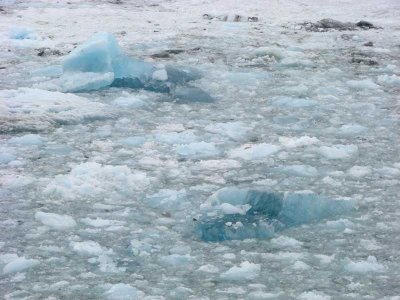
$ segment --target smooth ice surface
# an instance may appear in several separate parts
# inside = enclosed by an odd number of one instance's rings
[[[59,230],[67,230],[72,228],[76,226],[76,222],[75,221],[71,216],[65,215],[61,215],[53,213],[37,212],[35,215],[35,219],[39,221],[52,229]]]
[[[204,241],[218,241],[253,238],[269,238],[276,232],[292,226],[318,221],[322,219],[346,213],[352,210],[354,206],[354,202],[349,200],[332,200],[321,197],[311,193],[276,193],[272,192],[247,189],[229,188],[223,188],[214,194],[201,206],[203,213],[195,229],[196,234]]]
[[[40,262],[36,259],[28,259],[24,257],[20,257],[13,260],[4,266],[3,270],[3,274],[8,274],[13,273],[22,272],[28,269],[38,266]]]

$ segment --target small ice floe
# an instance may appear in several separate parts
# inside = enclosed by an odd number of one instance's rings
[[[18,257],[17,255],[17,257],[13,259],[6,264],[3,269],[3,274],[8,274],[22,272],[28,269],[38,266],[40,262],[36,259],[28,259],[24,257]]]
[[[152,64],[143,60],[130,57],[124,53],[111,33],[102,32],[98,32],[87,41],[76,48],[70,53],[65,58],[62,65],[62,74],[61,76],[41,85],[49,87],[66,92],[84,92],[93,91],[110,87],[120,87],[136,89],[143,89],[154,92],[163,93],[168,93],[179,102],[212,102],[215,100],[208,93],[197,87],[187,85],[187,82],[196,80],[202,77],[200,72],[194,68],[182,67],[174,67],[169,65],[159,68]],[[120,100],[116,102],[124,106],[128,102]]]
[[[259,276],[260,275],[261,267],[259,264],[255,264],[247,261],[245,261],[240,264],[240,266],[234,266],[225,272],[220,275],[221,279],[229,281],[242,281],[253,280]]]
[[[39,211],[35,213],[35,219],[39,221],[44,225],[50,228],[51,229],[62,231],[63,230],[67,230],[71,229],[77,225],[75,221],[71,216],[67,215],[61,215],[53,213],[48,213]]]
[[[363,261],[354,262],[352,261],[348,262],[345,266],[345,270],[346,270],[353,273],[364,273],[377,272],[381,272],[385,271],[386,268],[381,264],[377,261],[376,257],[372,256],[368,256],[367,260]]]
[[[132,285],[121,283],[119,283],[114,285],[104,294],[107,300],[136,300],[143,299],[143,298],[145,294],[141,291],[136,288],[131,286]]]
[[[66,199],[77,199],[81,197],[89,198],[104,197],[109,197],[112,195],[130,195],[135,192],[143,190],[151,183],[145,173],[137,171],[133,171],[126,166],[121,166],[103,165],[93,162],[89,162],[80,164],[72,168],[71,173],[64,175],[57,175],[46,187],[44,191],[47,195],[52,194],[60,196]]]
[[[246,160],[261,160],[266,158],[280,151],[281,147],[276,145],[264,143],[259,143],[261,144],[245,144],[238,148],[230,150],[227,155],[232,158],[240,158]]]
[[[231,187],[221,189],[214,194],[203,204],[199,207],[202,213],[195,223],[195,234],[204,241],[216,242],[227,240],[240,240],[254,238],[264,239],[273,237],[275,233],[290,227],[317,221],[338,215],[347,213],[353,209],[355,203],[350,200],[333,200],[318,196],[309,192],[287,193],[270,192],[261,190],[245,189]]]
[[[335,145],[330,147],[328,146],[322,146],[318,149],[318,153],[322,155],[325,158],[329,160],[344,159],[348,159],[352,158],[358,154],[358,147],[355,145]]]
[[[11,39],[18,40],[32,39],[36,39],[39,37],[38,36],[33,29],[27,27],[19,26],[14,26],[12,27],[11,27],[8,33],[8,37]]]

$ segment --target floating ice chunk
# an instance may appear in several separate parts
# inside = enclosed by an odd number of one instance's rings
[[[94,198],[110,196],[114,194],[128,196],[134,192],[139,191],[147,187],[150,182],[145,173],[139,172],[133,172],[126,166],[121,166],[103,165],[93,162],[89,162],[75,166],[68,175],[57,175],[47,186],[44,191],[46,194],[55,194],[66,199],[76,199],[80,197],[90,198]]]
[[[311,291],[307,292],[303,292],[303,293],[299,295],[299,299],[302,300],[330,300],[331,298],[331,296],[327,295],[322,292],[316,291]]]
[[[282,172],[290,176],[309,177],[315,177],[319,175],[318,170],[314,167],[307,165],[290,165],[292,166],[288,166],[278,167],[277,169]]]
[[[285,236],[279,236],[279,237],[271,239],[271,243],[284,248],[297,248],[302,246],[303,244],[303,242],[301,242],[293,238],[292,238]]]
[[[301,98],[282,97],[280,98],[274,99],[271,104],[274,106],[292,108],[302,108],[311,107],[317,105],[317,101]]]
[[[297,261],[293,264],[292,268],[296,270],[307,270],[311,268],[311,267],[302,261]]]
[[[198,162],[196,166],[202,169],[213,170],[222,170],[239,168],[241,167],[241,163],[235,160],[227,159],[222,159],[220,160],[203,160],[199,162]]]
[[[94,219],[88,218],[83,218],[85,219],[81,219],[81,222],[87,225],[98,228],[110,226],[116,226],[125,224],[125,222],[121,221],[113,220],[109,220],[98,218]]]
[[[194,80],[199,78],[199,73],[187,68],[178,69],[170,66],[165,67],[165,69],[158,69],[150,63],[137,59],[126,56],[111,33],[100,32],[95,34],[87,41],[72,51],[65,59],[63,65],[63,77],[77,77],[73,74],[93,74],[87,78],[100,78],[103,76],[102,80],[98,80],[92,81],[83,88],[97,89],[109,86],[130,88],[137,89],[144,89],[156,92],[168,93],[177,85],[186,83],[187,81]],[[174,94],[175,98],[185,101],[190,101],[211,102],[213,99],[206,93],[200,89],[192,87],[176,87]],[[83,90],[80,88],[74,90],[77,91]],[[71,79],[72,83],[77,80]],[[98,73],[95,77],[94,73]]]
[[[353,136],[361,134],[367,131],[368,129],[367,127],[359,125],[360,124],[347,124],[343,125],[338,129],[337,134],[341,136],[346,136],[353,137]]]
[[[205,264],[207,265],[204,265],[198,268],[198,271],[208,273],[218,273],[219,271],[218,267],[215,266],[210,264]]]
[[[349,159],[357,155],[358,153],[358,147],[355,145],[335,145],[331,147],[325,146],[323,146],[318,149],[318,152],[327,159],[331,160],[336,159]]]
[[[14,26],[12,27],[11,27],[8,33],[8,37],[11,39],[21,40],[26,39],[36,39],[37,37],[37,36],[33,30],[29,28],[18,26]]]
[[[290,57],[285,57],[280,61],[279,65],[285,67],[290,68],[313,67],[314,65],[314,64],[311,60],[302,58]]]
[[[102,73],[113,72],[113,66],[115,59],[123,53],[113,35],[109,33],[100,32],[95,34],[87,41],[72,51],[65,59],[63,63],[63,72],[91,72]]]
[[[354,166],[348,170],[347,173],[349,176],[357,178],[361,178],[366,176],[372,173],[372,169],[370,167],[366,166]]]
[[[190,103],[191,102],[203,102],[207,103],[216,101],[213,97],[212,97],[206,92],[201,89],[196,87],[186,86],[177,86],[175,90],[173,94],[173,95],[178,102],[186,103],[186,102]]]
[[[15,137],[11,138],[8,142],[11,144],[26,146],[39,146],[43,144],[43,139],[40,135],[34,134],[28,134],[19,137]]]
[[[174,148],[179,155],[192,158],[203,158],[215,156],[219,154],[219,150],[216,147],[214,143],[209,143],[203,141],[199,142],[195,142],[188,144],[178,145]]]
[[[72,228],[76,226],[76,222],[75,221],[71,216],[65,215],[59,215],[59,214],[40,212],[40,211],[35,213],[35,219],[39,221],[52,229],[59,230],[67,230]]]
[[[111,72],[102,73],[88,72],[77,72],[73,73],[68,73],[64,74],[59,78],[52,82],[61,87],[59,89],[63,92],[84,92],[98,90],[107,86],[111,85],[114,80],[114,74]]]
[[[124,108],[138,108],[143,107],[147,105],[146,102],[141,99],[134,96],[130,96],[128,97],[120,97],[112,101],[112,104]]]
[[[240,266],[235,266],[231,268],[225,272],[220,275],[221,279],[231,281],[239,281],[254,280],[260,275],[261,267],[259,264],[255,264],[247,261],[245,261],[240,264]]]
[[[24,257],[21,257],[14,259],[3,267],[3,274],[7,274],[21,272],[31,268],[35,267],[40,264],[39,260],[35,259],[27,259]]]
[[[276,153],[281,149],[281,147],[271,144],[262,143],[260,144],[247,144],[243,145],[240,147],[232,150],[228,152],[228,155],[232,158],[240,158],[246,160],[258,160],[263,159]]]
[[[236,239],[259,238],[271,238],[275,232],[280,231],[288,227],[316,221],[348,212],[354,207],[354,202],[347,200],[330,200],[311,193],[278,193],[248,189],[228,188],[223,188],[211,196],[200,208],[203,213],[199,220],[196,223],[195,232],[203,241],[219,241]],[[227,206],[229,209],[229,215],[224,210]]]
[[[358,90],[376,90],[380,88],[380,86],[376,84],[370,79],[366,79],[362,80],[350,80],[346,83],[352,88]]]
[[[190,255],[170,254],[172,255],[163,256],[160,258],[160,262],[161,262],[164,264],[174,266],[179,266],[187,264],[192,260],[192,257]]]
[[[153,80],[164,81],[168,80],[168,74],[166,70],[164,69],[159,69],[161,70],[157,70],[153,72],[152,77]]]
[[[150,206],[158,208],[167,209],[175,209],[182,205],[184,201],[185,201],[187,196],[186,191],[185,189],[177,190],[163,189],[158,192],[147,197],[146,201]]]
[[[187,130],[188,131],[176,132],[168,132],[155,134],[154,138],[158,141],[164,143],[173,145],[174,144],[188,144],[196,142],[197,138],[195,134],[191,131]]]
[[[71,242],[70,245],[73,251],[79,254],[79,255],[88,256],[97,256],[105,254],[113,254],[112,250],[107,250],[100,246],[97,242],[93,241],[84,241],[82,242]]]
[[[345,265],[345,269],[350,272],[357,273],[381,272],[385,271],[385,267],[381,264],[378,263],[376,258],[373,256],[369,256],[366,261],[352,262],[352,261]]]
[[[37,89],[21,88],[17,90],[4,90],[0,91],[0,97],[2,101],[0,101],[0,131],[4,132],[21,131],[34,131],[43,130],[58,124],[70,124],[84,122],[90,120],[102,119],[111,116],[106,110],[107,106],[101,103],[89,101],[88,99],[71,94],[58,92],[53,92]]]
[[[288,148],[293,148],[307,146],[319,143],[320,141],[315,137],[303,136],[298,138],[294,137],[286,137],[282,136],[280,137],[279,138],[279,142]]]
[[[113,285],[105,294],[108,300],[138,300],[143,298],[144,297],[144,293],[128,284],[120,283]]]
[[[208,125],[205,128],[206,131],[219,134],[225,136],[227,136],[232,139],[237,141],[242,139],[245,138],[248,132],[251,128],[247,126],[242,122],[229,122],[225,123],[216,123]]]
[[[400,76],[394,75],[394,74],[390,76],[391,75],[384,74],[386,75],[382,75],[378,76],[378,83],[385,86],[390,87],[400,87]]]
[[[16,159],[16,156],[13,150],[4,147],[0,147],[0,164],[6,164]],[[1,125],[0,127],[1,129]]]
[[[127,146],[135,147],[143,145],[146,141],[146,139],[145,137],[137,136],[134,136],[125,138],[119,140],[119,144],[120,143]]]

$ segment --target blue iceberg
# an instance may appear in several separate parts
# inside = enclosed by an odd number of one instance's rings
[[[312,193],[283,193],[258,190],[231,188],[223,188],[210,197],[206,203],[201,206],[203,213],[196,223],[195,230],[196,235],[204,241],[213,242],[228,240],[239,240],[253,238],[258,238],[262,239],[271,238],[275,233],[290,227],[313,222],[338,215],[346,213],[354,208],[354,202],[350,200],[333,200],[322,197]]]
[[[135,58],[132,58],[124,54],[113,35],[109,33],[100,32],[95,34],[86,42],[75,49],[67,56],[62,65],[63,75],[61,76],[62,86],[67,87],[67,91],[72,91],[74,92],[96,90],[110,86],[137,89],[143,89],[160,93],[168,93],[180,101],[203,102],[210,102],[214,100],[209,94],[199,88],[186,86],[187,82],[201,78],[200,72],[194,68],[166,66],[160,70],[152,64]],[[63,81],[68,81],[68,84],[64,84]],[[81,83],[84,78],[84,84]],[[76,81],[76,85],[72,84]]]

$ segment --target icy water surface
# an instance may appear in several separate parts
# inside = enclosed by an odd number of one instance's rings
[[[100,2],[88,8],[86,4],[74,2],[65,9],[62,3],[48,5],[37,1],[34,9],[18,2],[6,7],[1,21],[0,72],[0,161],[1,203],[0,282],[1,298],[8,299],[397,299],[400,295],[399,217],[400,135],[398,100],[400,88],[399,29],[387,20],[396,16],[394,10],[371,10],[370,21],[382,28],[368,30],[309,32],[299,26],[300,21],[316,21],[315,17],[297,16],[295,21],[261,18],[258,23],[206,20],[201,17],[211,6],[193,6],[194,12],[177,16],[186,4],[147,6],[140,2],[124,5]],[[115,87],[86,93],[64,94],[51,78],[59,76],[57,68],[41,69],[47,66],[60,65],[68,52],[99,29],[113,32],[127,54],[154,63],[197,67],[204,76],[192,84],[215,97],[215,102],[176,102],[172,95]],[[246,189],[288,192],[310,191],[328,198],[356,201],[356,209],[324,220],[286,229],[270,239],[251,239],[204,243],[194,232],[202,206],[210,196],[222,188],[235,186]],[[26,39],[16,40],[9,35],[9,27],[16,24],[18,13],[35,33]],[[82,33],[67,19],[58,20],[56,14],[72,13],[68,19],[87,20],[90,33]],[[134,28],[122,18],[128,14],[127,9],[147,23]],[[117,20],[99,26],[96,12],[106,9],[105,20]],[[339,19],[357,22],[362,17],[350,12]],[[36,55],[44,47],[49,54]],[[175,15],[178,26],[170,20]]]

